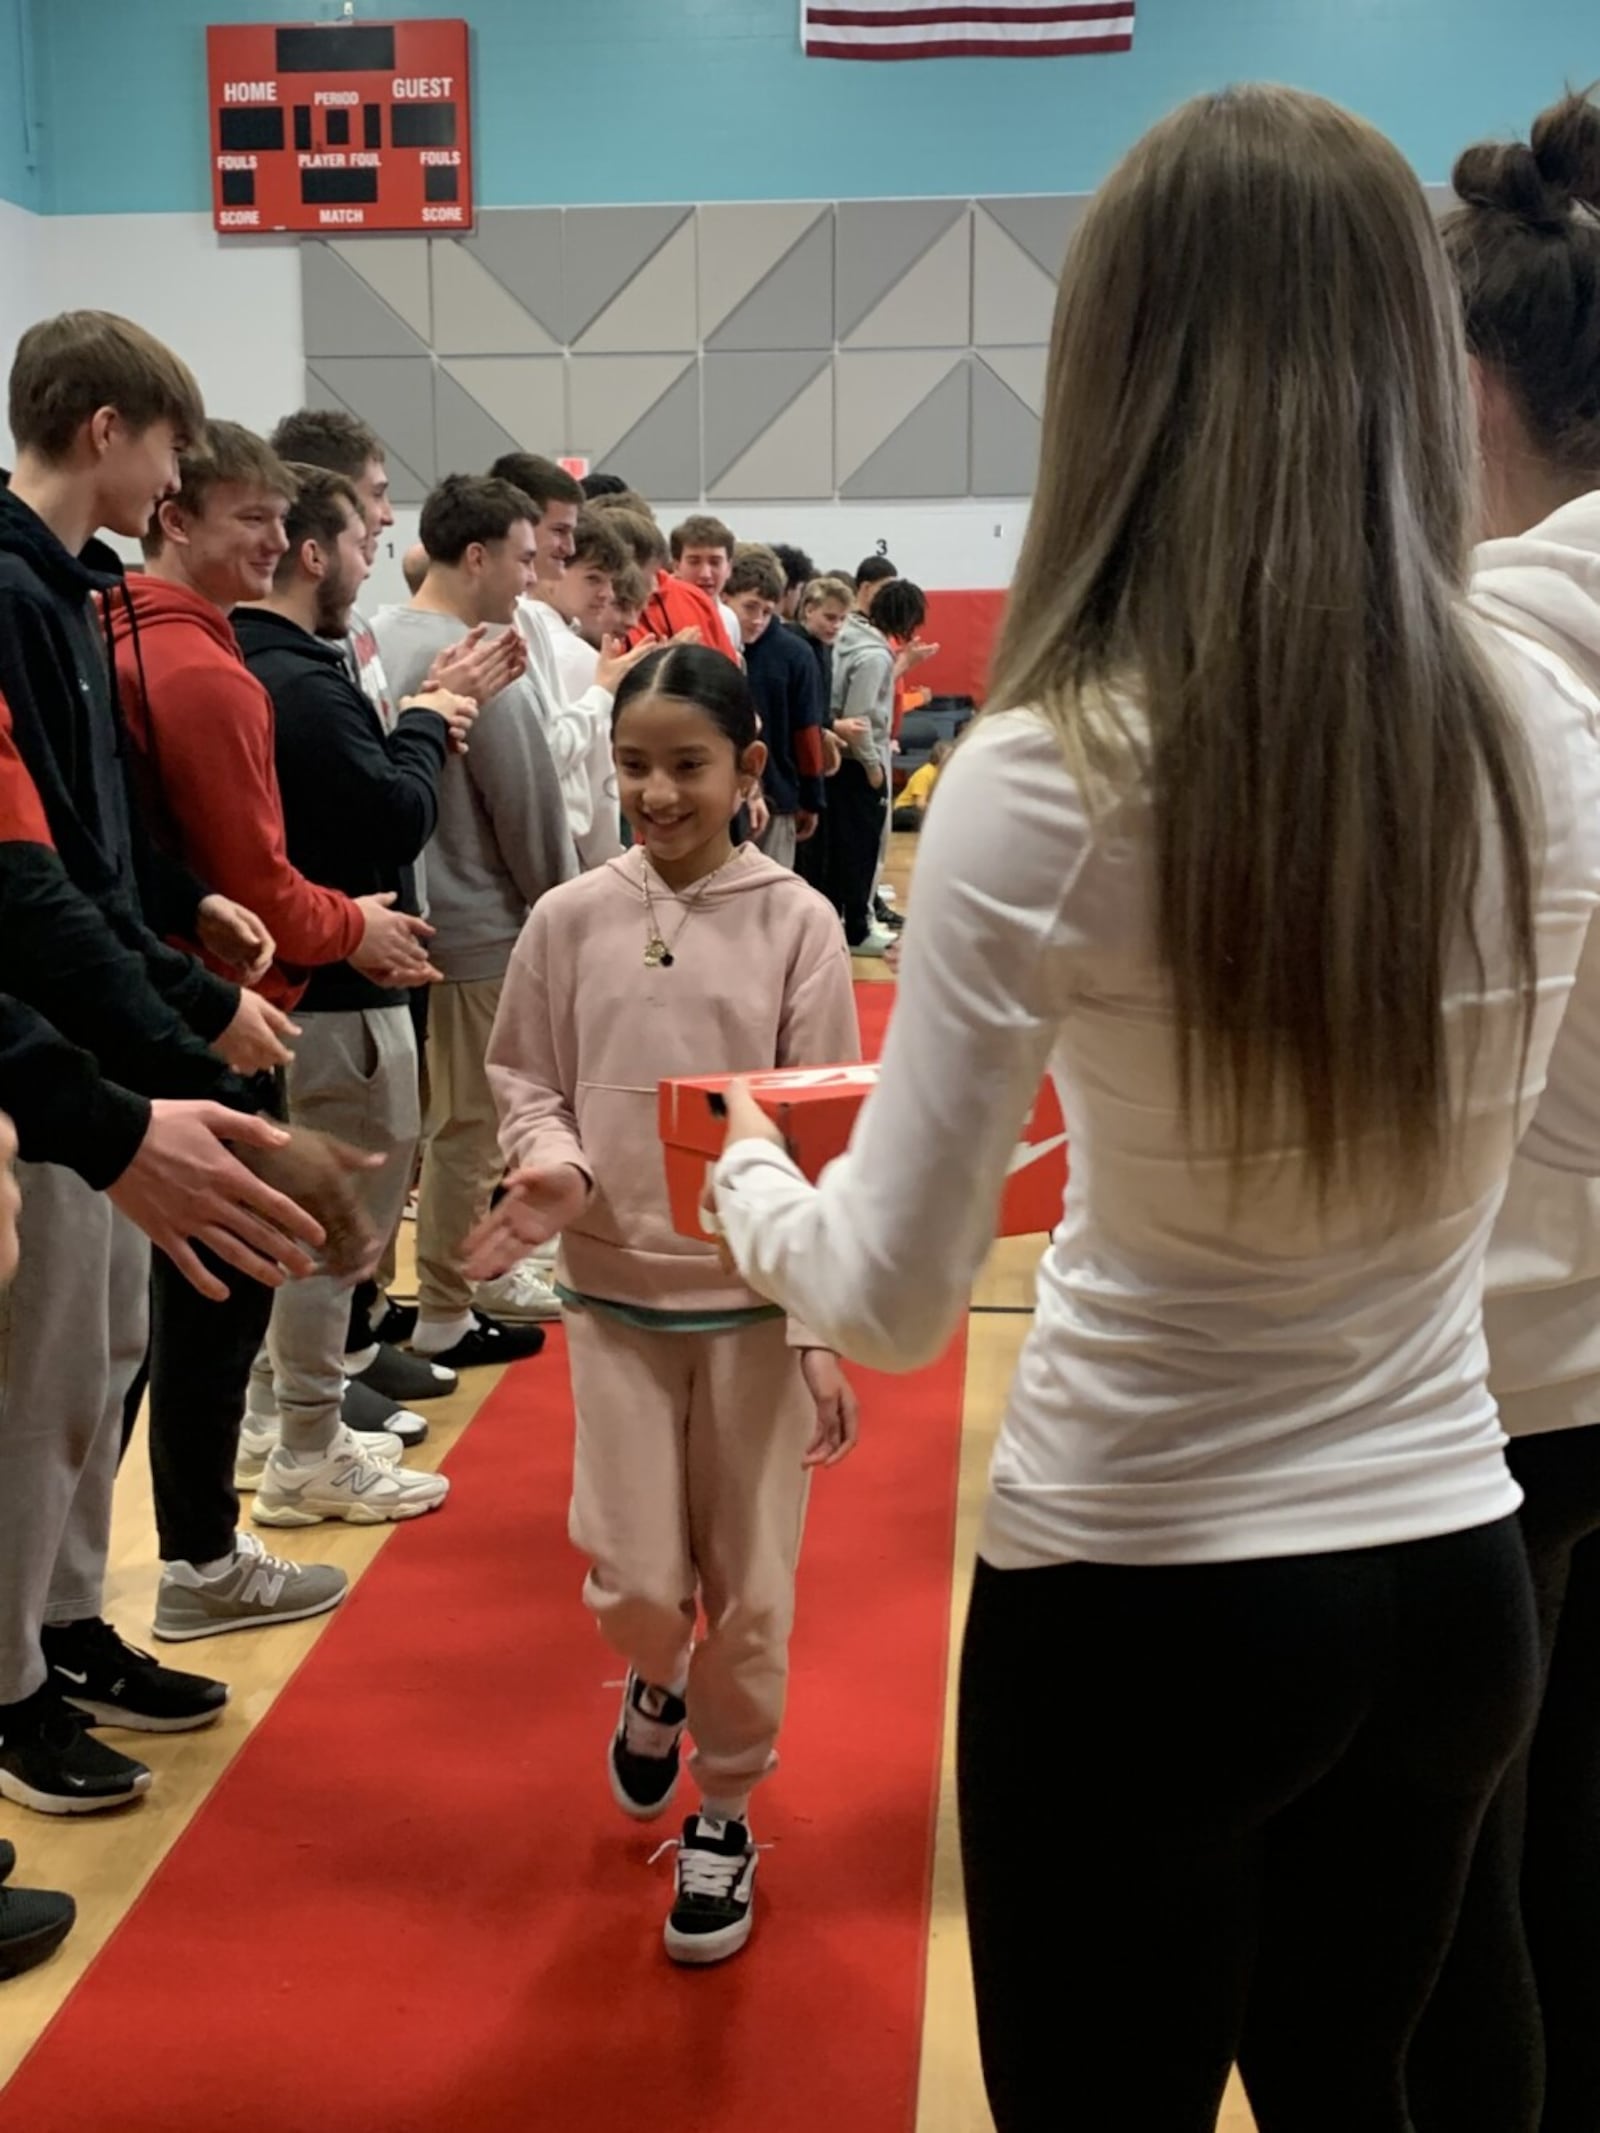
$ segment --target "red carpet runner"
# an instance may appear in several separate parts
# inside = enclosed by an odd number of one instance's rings
[[[297,2133],[810,2133],[907,2133],[913,2123],[944,1683],[963,1351],[910,1381],[864,1379],[864,1446],[842,1471],[819,1479],[807,1535],[783,1769],[757,1800],[762,1916],[747,1954],[717,1972],[677,1973],[659,1946],[672,1865],[648,1860],[670,1821],[639,1832],[612,1808],[602,1767],[620,1673],[579,1604],[580,1566],[564,1536],[571,1416],[559,1337],[545,1359],[512,1370],[450,1458],[453,1492],[446,1512],[396,1534],[0,2102],[0,2128],[71,2133],[102,2121],[125,2133],[272,2127]],[[893,993],[862,987],[871,1051]]]

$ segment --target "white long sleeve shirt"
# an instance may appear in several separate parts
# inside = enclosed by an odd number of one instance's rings
[[[814,1189],[767,1143],[736,1144],[717,1167],[719,1213],[745,1277],[846,1355],[885,1369],[912,1368],[937,1354],[966,1306],[1021,1125],[1047,1066],[1063,1097],[1072,1168],[1064,1215],[1039,1268],[1036,1306],[994,1457],[981,1553],[1001,1569],[1082,1559],[1143,1564],[1238,1559],[1362,1547],[1464,1529],[1511,1513],[1518,1503],[1488,1385],[1480,1299],[1484,1251],[1517,1140],[1534,1106],[1600,891],[1600,707],[1561,666],[1514,663],[1491,645],[1522,710],[1543,798],[1545,847],[1537,894],[1538,1000],[1521,1080],[1521,1011],[1502,939],[1497,838],[1487,832],[1477,915],[1488,980],[1481,999],[1465,929],[1447,968],[1446,1029],[1468,1100],[1459,1151],[1430,1214],[1386,1237],[1353,1206],[1317,1216],[1294,1158],[1254,1166],[1236,1203],[1222,1154],[1189,1144],[1179,1114],[1171,999],[1154,940],[1149,819],[1137,795],[1092,819],[1048,726],[1025,711],[986,719],[947,766],[922,836],[917,894],[880,1080],[848,1152]]]
[[[569,695],[561,676],[555,649],[557,633],[566,630],[566,623],[546,603],[526,596],[518,601],[516,621],[528,648],[530,670],[539,695],[547,708],[546,736],[559,777],[573,835],[580,845],[593,826],[593,787],[590,767],[598,740],[603,737],[608,750],[613,697],[595,682],[575,699]]]

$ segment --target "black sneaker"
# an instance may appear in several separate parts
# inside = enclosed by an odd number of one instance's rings
[[[359,1434],[387,1433],[396,1437],[408,1448],[421,1444],[429,1435],[427,1420],[414,1411],[402,1408],[393,1400],[357,1380],[347,1380],[341,1403],[341,1413],[344,1424]]]
[[[447,1350],[429,1355],[426,1360],[456,1371],[487,1365],[502,1365],[537,1356],[543,1349],[546,1339],[544,1327],[534,1324],[512,1326],[475,1309],[473,1330]]]
[[[745,1822],[719,1821],[701,1814],[689,1818],[677,1847],[675,1900],[664,1930],[665,1949],[674,1963],[709,1966],[739,1953],[749,1939],[753,1924],[753,1893],[758,1854]]]
[[[0,1888],[0,1978],[12,1978],[43,1963],[64,1940],[76,1920],[76,1907],[70,1896],[51,1891]]]
[[[403,1407],[413,1402],[448,1396],[457,1390],[458,1379],[455,1371],[431,1360],[380,1342],[372,1360],[363,1369],[350,1369],[350,1383],[366,1387]]]
[[[905,916],[879,898],[875,898],[873,906],[874,918],[879,925],[895,932],[901,931],[905,924]]]
[[[41,1639],[53,1689],[89,1721],[138,1731],[163,1733],[190,1730],[215,1722],[229,1698],[226,1684],[207,1677],[166,1668],[151,1655],[126,1644],[109,1624],[96,1618],[64,1626],[46,1626]]]
[[[148,1790],[152,1779],[148,1768],[98,1742],[87,1730],[82,1714],[65,1703],[50,1682],[23,1702],[0,1706],[0,1796],[39,1812],[63,1815],[93,1812],[126,1805]]]
[[[637,1820],[652,1820],[666,1810],[678,1782],[681,1740],[687,1717],[685,1702],[670,1691],[645,1682],[630,1670],[625,1686],[621,1714],[608,1750],[608,1766],[613,1794],[624,1813]]]

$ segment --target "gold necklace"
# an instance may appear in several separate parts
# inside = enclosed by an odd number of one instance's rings
[[[739,855],[738,851],[696,885],[687,898],[676,898],[682,913],[679,924],[669,943],[664,937],[656,915],[650,884],[650,868],[647,860],[642,864],[641,887],[647,923],[647,937],[643,960],[646,968],[671,968],[675,961],[675,947],[710,886]]]

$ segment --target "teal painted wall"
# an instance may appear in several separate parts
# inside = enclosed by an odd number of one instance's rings
[[[1092,188],[1131,139],[1180,98],[1235,79],[1286,79],[1352,105],[1396,138],[1426,180],[1441,180],[1466,139],[1520,127],[1566,82],[1600,77],[1600,7],[1595,0],[1546,0],[1520,9],[1503,0],[1140,0],[1136,48],[1129,56],[1034,62],[932,62],[892,66],[805,61],[798,48],[798,0],[403,0],[385,7],[362,0],[361,18],[465,14],[473,25],[479,198],[482,205],[1071,191]],[[324,0],[0,0],[0,194],[59,213],[200,210],[209,204],[203,32],[207,20],[331,19],[342,9]],[[23,169],[15,31],[24,6],[34,24],[43,185]]]
[[[32,101],[25,88],[29,73],[28,40],[37,11],[33,0],[0,0],[0,199],[36,209],[43,203],[39,173],[31,167],[32,145],[29,130]]]

